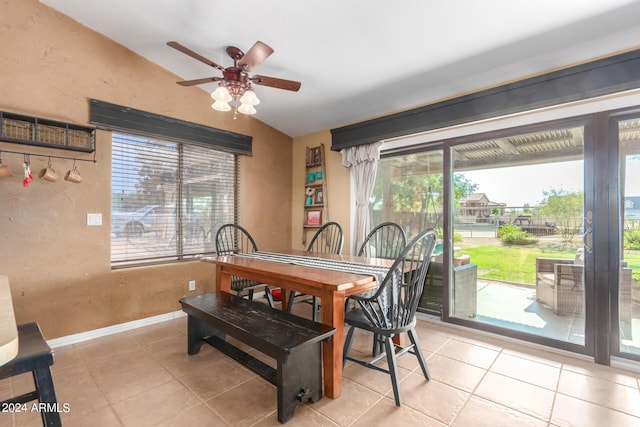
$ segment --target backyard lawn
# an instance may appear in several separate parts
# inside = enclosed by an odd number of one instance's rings
[[[557,258],[566,258],[573,259],[576,253],[575,249],[563,250],[532,246],[519,246],[485,245],[465,248],[455,253],[462,255],[469,255],[472,263],[478,265],[478,277],[482,278],[499,280],[508,282],[535,285],[536,257]],[[633,269],[635,280],[640,273],[640,253],[625,253],[625,260],[628,266]]]

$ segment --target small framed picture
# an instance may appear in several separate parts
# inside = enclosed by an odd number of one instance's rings
[[[319,147],[315,147],[311,149],[311,154],[310,165],[317,165],[321,163],[322,163],[322,157],[321,148]]]
[[[321,225],[322,215],[322,211],[320,210],[307,210],[306,219],[306,225]]]
[[[315,193],[314,204],[323,204],[324,199],[323,198],[323,191],[321,190],[317,190]]]

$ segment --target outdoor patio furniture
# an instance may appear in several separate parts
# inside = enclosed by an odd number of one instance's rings
[[[455,266],[453,270],[453,278],[454,282],[453,291],[453,299],[452,316],[460,318],[472,318],[476,316],[477,310],[477,265],[468,263],[459,266]],[[440,262],[431,261],[425,283],[425,287],[420,302],[420,307],[440,310],[442,303],[443,264]]]
[[[574,259],[544,258],[536,258],[536,299],[553,310],[557,315],[577,315],[584,316],[584,267],[582,254],[579,249]],[[623,263],[620,273],[619,281],[620,285],[619,290],[620,299],[619,310],[619,316],[621,323],[621,332],[630,338],[631,312],[631,306],[632,270]]]
[[[584,266],[580,264],[576,264],[574,259],[546,258],[536,258],[536,298],[539,302],[553,310],[557,315],[580,314],[584,315],[583,294],[583,276]]]

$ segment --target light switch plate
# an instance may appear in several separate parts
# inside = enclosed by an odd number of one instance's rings
[[[87,225],[90,226],[98,226],[102,225],[102,214],[100,213],[88,213],[87,216]]]

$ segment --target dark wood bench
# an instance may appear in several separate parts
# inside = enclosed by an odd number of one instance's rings
[[[283,424],[292,417],[296,406],[308,400],[316,403],[322,396],[322,375],[321,342],[330,338],[336,331],[331,327],[275,309],[256,301],[252,301],[220,291],[180,299],[183,311],[188,314],[188,354],[192,355],[198,353],[202,345],[206,342],[247,367],[277,387],[278,420]],[[226,341],[227,335],[255,349],[276,360],[277,368],[275,369]]]

